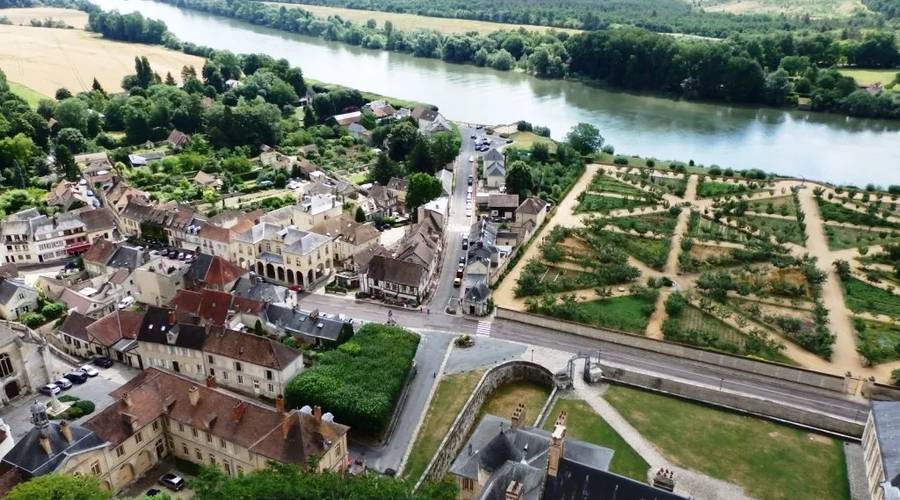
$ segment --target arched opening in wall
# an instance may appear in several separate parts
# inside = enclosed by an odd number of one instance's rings
[[[4,391],[7,399],[13,399],[19,396],[21,392],[21,389],[17,381],[14,380],[7,383],[4,387]]]
[[[296,284],[295,277],[293,270],[289,269],[288,269],[286,273],[287,277],[287,282],[291,284],[292,285]]]
[[[312,269],[308,271],[307,276],[307,281],[306,285],[307,287],[311,287],[314,282],[314,272]]]
[[[140,452],[138,456],[137,460],[135,464],[135,469],[138,473],[142,473],[151,467],[153,462],[152,456],[149,450],[144,449]]]
[[[248,263],[245,259],[241,257],[239,260],[239,266],[244,269],[248,269]]]
[[[324,273],[324,267],[321,263],[317,265],[316,270],[316,279],[320,279],[323,277]]]
[[[270,263],[266,265],[266,276],[272,279],[275,279],[275,267]]]
[[[107,481],[105,480],[100,483],[100,488],[105,491],[111,491],[112,488],[111,487],[110,483]]]
[[[129,483],[135,476],[134,472],[134,468],[131,463],[126,463],[119,469],[117,474],[118,478],[117,483],[123,485]]]
[[[262,262],[257,262],[256,266],[257,272],[260,276],[262,276],[264,272],[264,267]]]
[[[278,281],[284,282],[285,280],[285,275],[284,268],[278,266],[277,271],[277,277]]]

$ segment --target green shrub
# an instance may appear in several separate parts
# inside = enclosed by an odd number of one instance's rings
[[[51,302],[44,305],[41,310],[42,315],[49,320],[58,319],[65,311],[65,307],[63,304]]]
[[[403,328],[376,324],[367,324],[358,331],[353,338],[336,349],[320,354],[315,365],[290,381],[286,390],[287,402],[291,408],[304,405],[319,406],[335,415],[338,422],[349,426],[363,435],[378,436],[391,419],[395,405],[406,382],[419,341],[419,336]]]
[[[47,319],[42,314],[34,312],[29,312],[19,318],[19,321],[31,328],[37,327],[47,322]]]
[[[85,415],[93,413],[95,409],[95,405],[92,401],[88,400],[78,400],[73,404],[73,408],[77,408]]]
[[[619,155],[614,158],[613,163],[617,165],[628,165],[628,158],[624,156]]]
[[[79,400],[79,398],[78,398],[68,394],[57,397],[58,401],[63,402],[74,402]]]

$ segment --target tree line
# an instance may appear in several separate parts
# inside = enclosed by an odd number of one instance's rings
[[[542,33],[524,30],[499,31],[488,34],[447,34],[423,30],[405,32],[395,29],[389,21],[380,26],[373,21],[363,24],[353,23],[336,16],[320,19],[301,9],[270,6],[247,0],[161,0],[181,7],[199,10],[281,30],[315,36],[368,48],[389,50],[451,62],[489,66],[499,70],[522,69],[539,77],[552,78],[574,77],[600,81],[618,88],[661,92],[678,97],[780,106],[796,105],[800,97],[809,98],[811,109],[844,113],[856,116],[896,118],[900,115],[900,106],[888,95],[874,95],[857,90],[855,82],[828,68],[838,65],[872,68],[890,68],[900,64],[896,39],[891,31],[869,31],[863,34],[824,32],[776,32],[765,34],[736,35],[724,40],[707,40],[674,37],[639,28],[613,28],[573,34],[553,31]],[[170,42],[166,46],[191,51],[190,45]]]

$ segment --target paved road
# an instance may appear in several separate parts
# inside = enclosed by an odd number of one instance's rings
[[[440,367],[453,336],[444,332],[418,330],[422,337],[415,358],[418,373],[412,381],[404,404],[394,430],[386,445],[376,449],[371,448],[357,442],[350,442],[350,452],[353,459],[364,458],[368,468],[383,472],[389,468],[397,470],[408,448],[412,444],[413,432],[420,418],[425,412],[429,396],[436,379],[434,374]]]
[[[800,406],[852,420],[865,421],[869,406],[863,399],[843,395],[838,393],[780,379],[722,367],[684,358],[676,357],[533,326],[506,320],[494,320],[491,337],[509,340],[571,352],[595,352],[599,348],[603,358],[629,367],[653,373],[663,377],[680,379],[710,386],[714,386],[768,399],[788,405]]]
[[[474,334],[477,324],[476,320],[458,315],[449,315],[432,308],[430,314],[418,310],[395,307],[389,307],[379,303],[355,300],[352,296],[342,296],[315,294],[303,294],[299,300],[299,307],[305,310],[318,309],[322,312],[332,314],[343,313],[358,321],[385,323],[390,316],[398,325],[413,329],[424,329],[459,334]]]

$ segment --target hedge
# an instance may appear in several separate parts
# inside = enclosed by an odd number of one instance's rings
[[[333,413],[337,422],[350,426],[355,432],[374,437],[379,436],[390,421],[394,408],[402,391],[420,340],[417,334],[399,327],[374,324],[367,324],[360,329],[351,340],[332,350],[320,354],[315,365],[300,374],[288,383],[285,396],[287,402],[293,409],[304,405],[319,406],[325,411]]]

